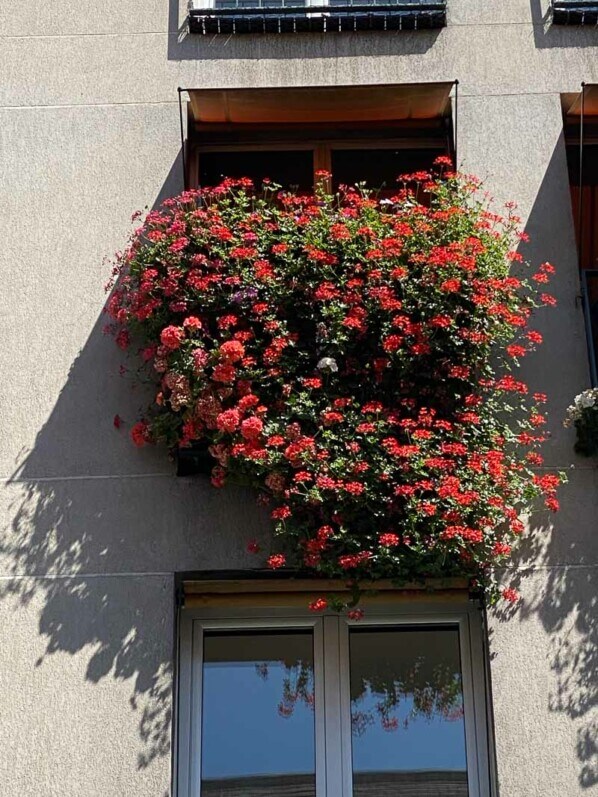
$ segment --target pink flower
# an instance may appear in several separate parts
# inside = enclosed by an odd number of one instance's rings
[[[209,360],[209,356],[205,349],[201,348],[198,348],[193,351],[192,357],[194,370],[197,372],[201,372]]]
[[[148,430],[148,425],[146,421],[140,421],[132,426],[130,434],[131,438],[136,446],[141,447],[145,445],[149,441]]]
[[[349,620],[357,621],[361,620],[364,616],[364,611],[361,609],[355,609],[348,611],[347,616]]]
[[[258,417],[253,416],[243,420],[241,424],[241,435],[248,440],[256,440],[260,435],[263,429],[264,424]]]
[[[317,599],[310,603],[308,607],[310,611],[315,612],[321,612],[325,610],[328,606],[327,600],[322,597],[317,598]]]
[[[220,355],[225,362],[232,363],[236,362],[243,358],[245,354],[245,349],[242,343],[236,340],[231,340],[223,343],[220,348]]]
[[[222,488],[225,484],[226,471],[223,467],[219,466],[215,466],[212,470],[211,477],[211,482],[214,487],[218,488]]]
[[[160,338],[162,345],[169,350],[175,350],[179,348],[185,337],[184,330],[180,327],[171,325],[164,328],[161,333]]]
[[[227,383],[231,383],[234,381],[236,373],[234,366],[224,363],[220,363],[215,367],[212,375],[212,379],[217,382]]]
[[[284,566],[286,562],[286,557],[282,554],[274,554],[269,557],[267,561],[267,565],[272,569],[278,569]]]
[[[217,430],[229,433],[233,433],[240,423],[241,417],[239,411],[233,408],[234,409],[229,409],[219,414],[216,419]]]
[[[201,320],[194,316],[188,316],[183,322],[183,327],[192,331],[196,330],[201,329],[202,325]]]

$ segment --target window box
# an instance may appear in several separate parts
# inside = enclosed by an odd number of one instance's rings
[[[188,19],[190,33],[207,34],[334,32],[368,30],[416,30],[442,27],[446,25],[446,1],[414,0],[407,2],[390,2],[386,0],[330,0],[326,3],[319,0],[312,4],[299,0],[214,0],[204,5],[202,0],[197,0],[197,5],[190,9]]]
[[[552,7],[553,16],[552,20],[554,24],[563,24],[578,25],[589,24],[594,25],[598,23],[598,2],[595,0],[553,0]]]
[[[478,607],[456,598],[441,604],[428,601],[389,600],[386,605],[379,604],[357,622],[338,615],[313,616],[297,608],[258,608],[242,602],[227,610],[208,603],[206,608],[182,610],[181,643],[178,797],[287,797],[369,797],[388,792],[406,794],[449,794],[455,797],[486,797],[490,794],[486,711],[480,622]]]

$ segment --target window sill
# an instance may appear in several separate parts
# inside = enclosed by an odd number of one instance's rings
[[[387,4],[354,4],[277,8],[195,8],[190,10],[188,19],[190,32],[199,34],[286,33],[311,32],[349,32],[369,30],[385,31],[435,29],[446,25],[445,1],[439,2]]]
[[[594,25],[598,24],[598,2],[595,0],[553,0],[552,7],[553,16],[552,20],[553,24],[566,25]]]

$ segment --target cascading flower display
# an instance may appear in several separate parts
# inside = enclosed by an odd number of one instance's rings
[[[148,214],[117,263],[107,308],[118,345],[139,352],[140,370],[156,380],[155,402],[130,433],[135,444],[162,443],[172,449],[204,443],[217,462],[211,480],[219,488],[231,477],[256,486],[269,507],[284,552],[270,556],[270,567],[285,567],[286,558],[320,574],[350,581],[467,575],[496,595],[492,572],[508,560],[513,542],[524,529],[519,515],[542,495],[548,508],[556,511],[559,474],[540,473],[544,394],[530,392],[516,374],[520,359],[541,343],[541,334],[529,326],[534,308],[555,303],[544,290],[554,268],[545,262],[527,279],[512,274],[527,268],[515,250],[519,220],[509,205],[502,217],[487,209],[474,178],[447,173],[435,175],[405,175],[395,196],[380,200],[359,188],[344,188],[334,197],[320,187],[313,196],[293,195],[266,183],[257,194],[248,180],[227,180],[216,188],[182,193]],[[324,597],[312,604],[315,611],[327,607]]]

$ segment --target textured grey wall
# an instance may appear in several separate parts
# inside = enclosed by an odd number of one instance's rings
[[[162,451],[136,450],[111,425],[115,412],[132,422],[144,400],[118,374],[119,354],[102,333],[103,285],[110,269],[102,260],[125,242],[130,214],[181,188],[176,86],[206,87],[410,82],[461,79],[459,155],[465,167],[481,175],[498,198],[518,200],[532,238],[528,256],[557,263],[559,309],[537,316],[547,344],[527,365],[529,381],[549,393],[553,436],[548,448],[548,466],[570,468],[573,437],[559,426],[566,404],[588,379],[563,141],[558,93],[578,90],[581,80],[598,81],[598,30],[552,29],[545,23],[546,0],[449,0],[449,26],[441,32],[210,38],[186,37],[178,0],[40,3],[34,10],[20,0],[4,0],[0,8],[0,207],[3,233],[0,259],[3,282],[0,360],[0,476],[5,477],[0,497],[0,706],[0,793],[44,797],[144,797],[168,794],[173,632],[173,574],[176,570],[254,566],[244,549],[245,539],[266,535],[267,522],[246,493],[220,492],[191,480],[177,480]],[[598,486],[595,468],[576,458],[559,516],[533,519],[539,538],[525,544],[516,578],[525,597],[524,608],[508,622],[498,613],[491,618],[498,765],[503,797],[585,795],[598,791],[596,591]]]

